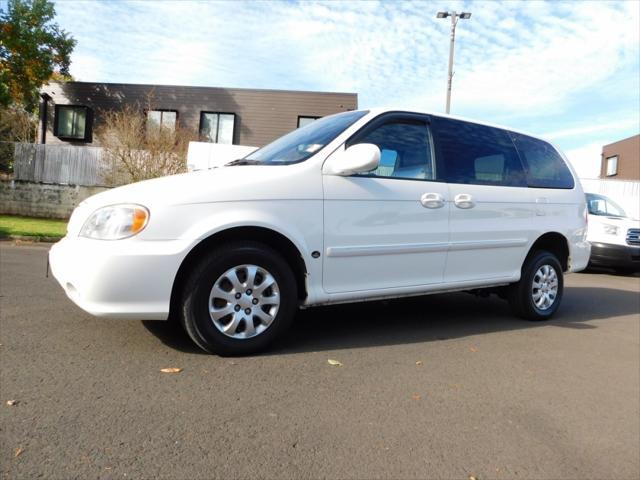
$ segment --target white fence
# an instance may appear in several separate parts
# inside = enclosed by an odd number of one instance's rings
[[[623,207],[628,216],[635,218],[640,218],[640,181],[632,181],[605,179],[579,179],[586,193],[595,193],[604,195],[610,198]]]

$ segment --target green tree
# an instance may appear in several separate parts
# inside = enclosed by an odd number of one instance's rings
[[[56,73],[69,77],[70,56],[76,44],[76,40],[54,23],[55,11],[53,4],[48,0],[9,0],[6,11],[0,7],[0,105],[6,106],[12,104],[20,106],[33,113],[38,105],[38,89]]]

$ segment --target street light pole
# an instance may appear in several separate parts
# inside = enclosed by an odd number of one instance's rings
[[[438,12],[437,18],[444,18],[451,17],[450,47],[449,55],[447,87],[446,106],[446,114],[450,113],[451,93],[452,88],[453,66],[454,53],[455,33],[456,26],[459,19],[468,19],[471,17],[471,13],[467,12],[458,13],[454,11],[452,12]]]

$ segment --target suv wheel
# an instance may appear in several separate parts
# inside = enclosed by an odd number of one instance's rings
[[[563,292],[563,279],[562,268],[556,256],[546,251],[537,251],[528,257],[522,268],[521,280],[509,287],[508,300],[513,313],[525,319],[536,321],[546,320],[552,317],[559,307]]]
[[[238,242],[219,248],[205,256],[190,274],[183,288],[181,321],[184,328],[193,341],[205,351],[225,356],[251,354],[264,349],[290,325],[297,308],[297,291],[294,275],[286,261],[270,247],[256,242]]]

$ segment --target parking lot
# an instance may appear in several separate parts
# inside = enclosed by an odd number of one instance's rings
[[[392,301],[318,308],[301,312],[290,334],[266,355],[243,358],[221,358],[200,353],[176,325],[165,322],[97,320],[70,303],[53,278],[45,278],[46,246],[0,245],[0,434],[1,478],[470,478],[578,478],[637,479],[640,475],[640,278],[602,273],[573,274],[567,277],[564,302],[557,317],[549,323],[531,323],[511,317],[505,302],[458,293]],[[182,368],[180,373],[161,373],[161,368]],[[331,366],[328,359],[339,361],[343,365]]]

